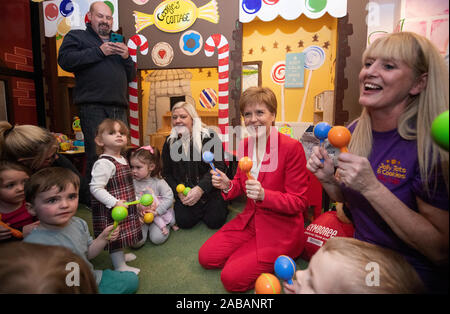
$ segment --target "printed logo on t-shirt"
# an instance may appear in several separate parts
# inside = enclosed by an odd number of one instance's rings
[[[402,179],[406,179],[407,172],[406,168],[401,167],[401,161],[394,159],[389,160],[389,159],[384,162],[380,163],[377,169],[376,174],[377,178],[381,181],[386,183],[399,184]]]

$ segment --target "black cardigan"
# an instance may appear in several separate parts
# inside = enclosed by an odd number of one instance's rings
[[[162,160],[163,164],[162,175],[172,189],[177,200],[178,198],[176,188],[177,184],[183,184],[187,187],[193,188],[197,185],[205,192],[201,198],[205,200],[213,195],[217,196],[221,192],[212,185],[210,172],[211,168],[209,164],[201,160],[201,154],[196,151],[194,155],[192,139],[190,145],[190,158],[183,152],[180,142],[175,141],[172,145],[166,139],[162,152]],[[214,153],[214,163],[215,167],[225,173],[227,168],[225,163],[222,143],[215,132],[210,131],[210,137],[205,136],[202,140],[202,154],[206,149]],[[170,153],[171,147],[177,156],[184,156],[181,160],[175,161],[171,158]],[[221,151],[214,150],[219,147]],[[196,155],[196,160],[193,159]]]

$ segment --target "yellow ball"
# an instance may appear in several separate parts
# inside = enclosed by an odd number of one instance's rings
[[[177,184],[176,190],[178,193],[182,193],[183,192],[185,188],[184,184],[179,184],[178,186]]]
[[[149,224],[153,222],[154,218],[154,214],[152,213],[146,213],[144,216],[144,222],[147,224]]]

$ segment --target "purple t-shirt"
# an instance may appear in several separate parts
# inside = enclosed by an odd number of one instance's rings
[[[431,196],[424,190],[420,175],[416,141],[409,141],[402,138],[396,130],[385,132],[373,132],[373,141],[372,152],[368,159],[378,180],[386,186],[393,194],[414,211],[418,211],[416,196],[432,206],[448,211],[448,196],[442,174],[437,174],[438,185],[435,192],[431,189]],[[355,228],[355,238],[391,249],[403,255],[416,270],[430,291],[441,291],[448,288],[448,276],[442,277],[445,270],[436,267],[423,255],[416,250],[410,247],[396,235],[380,215],[376,212],[368,201],[359,193],[342,185],[344,197],[350,209]],[[348,129],[353,132],[355,124]],[[429,181],[434,182],[435,176]]]

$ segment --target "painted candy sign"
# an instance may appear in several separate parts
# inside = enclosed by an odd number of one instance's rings
[[[197,18],[206,20],[212,23],[218,24],[219,18],[217,4],[216,0],[211,1],[205,5],[199,8],[190,0],[167,0],[159,4],[154,11],[153,15],[148,14],[136,11],[134,11],[136,32],[139,32],[150,25],[154,25],[163,32],[173,33],[180,32],[187,29],[193,25]]]
[[[329,13],[331,16],[339,18],[345,16],[347,13],[347,0],[240,0],[239,22],[246,23],[253,21],[252,20],[256,17],[265,22],[274,20],[278,15],[287,20],[296,20],[301,14],[305,14],[309,19],[316,19],[322,17],[325,13]]]

